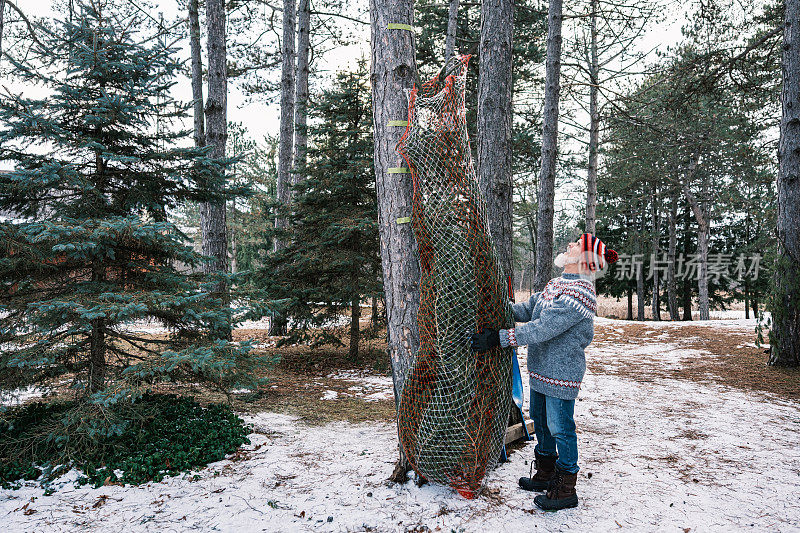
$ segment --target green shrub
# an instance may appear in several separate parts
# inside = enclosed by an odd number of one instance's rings
[[[117,404],[104,413],[105,424],[100,426],[89,421],[97,420],[89,414],[100,407],[76,402],[45,403],[36,402],[9,410],[0,422],[0,487],[13,488],[20,486],[20,480],[40,479],[44,487],[70,467],[83,471],[78,483],[99,487],[105,483],[138,484],[197,469],[219,460],[249,441],[247,434],[252,430],[226,405],[214,404],[204,407],[191,398],[147,393],[139,401]]]

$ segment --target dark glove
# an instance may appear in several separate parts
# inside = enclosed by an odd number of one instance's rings
[[[471,348],[473,352],[480,352],[489,350],[500,345],[499,330],[489,329],[484,329],[483,331],[472,335],[471,340]]]

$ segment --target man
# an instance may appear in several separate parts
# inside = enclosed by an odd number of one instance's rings
[[[555,510],[576,507],[578,502],[575,486],[579,468],[576,429],[573,417],[574,405],[585,371],[585,349],[593,338],[593,318],[596,312],[596,294],[593,282],[596,273],[617,260],[617,253],[592,234],[584,233],[553,261],[557,267],[565,267],[562,276],[550,280],[541,292],[534,293],[528,301],[513,305],[514,320],[525,323],[510,330],[486,330],[471,337],[473,351],[482,351],[498,345],[507,346],[529,345],[527,358],[531,391],[530,414],[533,421],[537,443],[534,450],[536,475],[520,478],[519,483],[524,490],[547,492],[534,498],[536,505],[545,510]]]

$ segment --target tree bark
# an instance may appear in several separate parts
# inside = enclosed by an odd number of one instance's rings
[[[586,221],[586,232],[595,234],[596,218],[598,159],[599,131],[599,116],[598,103],[599,81],[599,68],[597,44],[597,16],[598,0],[591,0],[590,28],[591,38],[590,50],[591,58],[589,75],[590,79],[590,95],[589,110],[590,128],[588,161],[587,184],[586,211],[585,215]]]
[[[351,320],[350,331],[349,354],[351,361],[356,359],[358,356],[360,336],[360,319],[361,315],[360,300],[357,296],[351,303]]]
[[[670,320],[675,321],[679,320],[677,300],[677,286],[675,276],[675,268],[677,241],[677,197],[673,194],[671,200],[668,223],[669,227],[668,259],[667,272],[667,288],[668,308],[670,316]]]
[[[691,286],[688,276],[684,275],[683,282],[683,316],[682,320],[687,321],[692,321],[692,312],[691,307],[692,303]],[[688,208],[688,206],[684,214],[684,242],[683,250],[684,262],[688,259],[689,252],[690,213]]]
[[[226,14],[224,0],[207,0],[206,4],[208,63],[208,97],[205,108],[206,126],[206,142],[213,147],[209,156],[220,161],[226,157],[227,125],[227,67],[226,44]],[[228,270],[228,256],[226,212],[226,203],[223,198],[203,203],[201,207],[201,218],[203,241],[203,254],[213,259],[204,265],[204,272],[209,273],[227,274]],[[227,283],[222,279],[217,288],[224,301],[228,302]],[[221,168],[220,182],[213,185],[216,189],[224,187],[225,169]]]
[[[684,196],[692,210],[693,214],[698,225],[698,247],[700,259],[700,272],[698,282],[699,316],[701,320],[709,320],[708,273],[708,255],[709,221],[708,212],[693,194],[690,189],[689,185],[695,173],[699,159],[699,154],[691,160],[687,172],[687,178],[683,185],[683,190]],[[703,183],[704,197],[706,197],[705,190],[707,186],[707,180],[704,176]]]
[[[773,323],[770,339],[769,365],[793,367],[800,366],[800,0],[785,0],[785,21],[782,62],[783,85],[782,90],[782,113],[778,154],[779,168],[777,189],[778,205],[777,228],[778,248],[774,280],[774,296]]]
[[[455,43],[457,32],[458,12],[460,0],[450,0],[445,50],[444,58],[445,62],[456,52]]]
[[[627,320],[633,320],[633,290],[629,287],[627,290]]]
[[[745,275],[743,282],[744,305],[745,311],[745,319],[750,319],[750,310],[749,285],[747,277]]]
[[[540,291],[551,277],[553,257],[553,229],[555,182],[556,170],[560,82],[561,52],[562,0],[550,0],[548,11],[548,32],[546,58],[546,74],[545,99],[543,115],[543,129],[541,151],[541,166],[539,180],[536,256],[537,267],[534,282],[534,291]]]
[[[310,0],[300,0],[298,7],[297,63],[297,73],[295,96],[295,123],[294,168],[293,183],[297,184],[303,180],[307,159],[307,146],[308,142],[307,129],[307,106],[309,94],[309,63],[310,41]]]
[[[277,199],[280,205],[286,210],[290,204],[290,191],[294,135],[295,79],[295,47],[296,5],[295,0],[284,0],[283,5],[282,65],[280,111],[277,188]],[[279,212],[276,217],[275,224],[277,230],[281,231],[287,229],[288,222],[284,212]],[[285,248],[285,238],[280,234],[275,237],[275,251]]]
[[[191,59],[191,80],[193,99],[194,138],[195,146],[201,148],[205,146],[205,126],[202,67],[199,15],[198,0],[190,0],[189,5],[189,28]]]
[[[636,266],[636,285],[637,307],[637,320],[641,321],[645,320],[645,288],[643,271],[644,255],[643,237],[645,226],[646,209],[643,205],[637,212],[637,235],[635,247],[637,256],[641,257],[642,261]]]
[[[5,4],[6,0],[0,0],[0,60],[2,56],[2,41],[4,26],[4,18]]]
[[[651,196],[651,221],[653,233],[651,251],[657,262],[660,252],[660,215],[658,207],[659,198],[657,188],[653,185]],[[652,319],[656,321],[661,321],[660,308],[660,294],[659,290],[660,278],[660,271],[657,267],[653,269]]]
[[[382,265],[387,317],[387,348],[391,363],[396,407],[399,403],[405,379],[419,345],[417,318],[420,296],[419,288],[420,270],[417,246],[410,224],[397,224],[397,218],[410,216],[412,205],[412,183],[407,174],[388,174],[389,167],[405,166],[395,148],[403,133],[402,129],[389,126],[389,120],[405,120],[408,116],[408,103],[404,91],[412,88],[416,77],[415,48],[415,34],[409,30],[388,29],[388,23],[413,24],[413,0],[370,0],[371,36],[371,81],[374,127],[374,159]],[[391,479],[395,481],[404,481],[410,468],[401,450],[400,458]]]
[[[512,74],[513,4],[511,0],[483,1],[481,10],[480,63],[478,86],[478,106],[477,115],[478,149],[477,166],[480,188],[486,202],[490,233],[498,255],[500,265],[506,275],[513,275],[512,182]]]

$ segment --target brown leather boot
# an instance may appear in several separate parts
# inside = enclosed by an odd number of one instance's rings
[[[522,489],[530,491],[544,491],[548,489],[549,485],[555,474],[555,464],[558,456],[546,456],[534,451],[535,455],[534,465],[536,469],[536,473],[531,477],[521,477],[519,480],[519,485]]]
[[[535,497],[534,502],[537,506],[546,511],[556,511],[561,509],[577,507],[578,501],[575,486],[577,478],[577,473],[571,474],[556,467],[555,475],[546,494]]]

